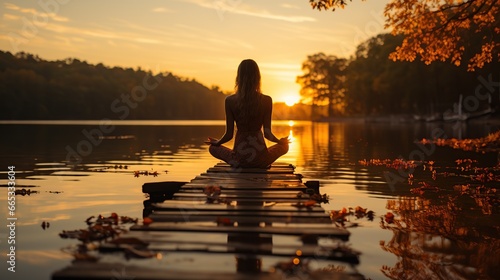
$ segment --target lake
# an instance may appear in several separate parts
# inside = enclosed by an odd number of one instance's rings
[[[360,262],[355,268],[368,279],[493,279],[500,274],[500,228],[498,193],[487,192],[479,187],[484,184],[487,189],[498,188],[497,183],[471,181],[473,168],[488,168],[498,177],[499,154],[465,152],[444,147],[418,145],[415,140],[439,135],[444,138],[482,137],[500,128],[494,124],[483,124],[403,123],[399,124],[352,122],[321,123],[282,121],[273,123],[273,130],[277,137],[291,135],[290,151],[278,161],[294,164],[305,180],[320,180],[321,191],[330,197],[330,203],[322,206],[328,211],[358,206],[376,212],[373,220],[348,216],[351,228],[350,246],[361,253]],[[52,273],[69,265],[74,258],[69,252],[78,244],[77,240],[59,238],[61,231],[85,228],[85,220],[91,216],[117,214],[142,219],[144,195],[141,191],[142,183],[158,181],[189,181],[219,161],[211,157],[203,141],[209,136],[220,137],[224,131],[224,121],[123,121],[108,123],[93,121],[0,122],[2,134],[0,150],[0,178],[1,220],[8,226],[15,216],[15,273],[8,271],[9,238],[13,236],[7,226],[0,226],[1,279],[50,279]],[[166,253],[162,260],[154,260],[167,268],[190,269],[194,267],[219,265],[234,270],[232,262],[217,264],[217,258],[205,262]],[[15,195],[15,212],[10,216],[7,207],[8,166],[15,166],[15,182],[18,190],[23,188],[32,192]],[[398,158],[418,160],[414,173],[387,166]],[[157,172],[157,176],[134,176],[134,171]],[[274,263],[263,262],[263,270],[267,270]],[[394,214],[393,222],[384,215],[389,212]],[[365,164],[363,160],[374,163],[386,160],[385,164]],[[425,183],[433,188],[418,190]],[[466,165],[455,160],[472,160]]]

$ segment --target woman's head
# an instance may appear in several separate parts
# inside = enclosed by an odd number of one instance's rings
[[[246,59],[241,62],[238,68],[235,87],[237,99],[237,104],[238,112],[236,113],[239,124],[245,123],[249,123],[259,115],[261,110],[259,104],[261,93],[261,77],[259,68],[256,62],[250,59]]]
[[[245,59],[239,65],[237,74],[235,87],[236,89],[236,93],[247,97],[261,92],[261,77],[259,68],[257,64],[254,60],[250,59]]]

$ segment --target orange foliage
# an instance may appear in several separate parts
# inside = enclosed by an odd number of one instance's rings
[[[349,222],[348,217],[350,216],[354,216],[358,219],[364,218],[366,217],[368,221],[373,221],[375,212],[367,209],[360,206],[356,206],[355,208],[349,207],[348,209],[344,207],[340,210],[330,210],[330,218],[334,223],[343,227],[351,227],[359,225],[355,223],[351,223],[347,226],[346,226],[345,222]]]
[[[417,162],[413,160],[411,160],[407,161],[403,159],[398,158],[393,160],[389,159],[373,159],[367,160],[365,159],[358,161],[359,164],[365,166],[384,166],[388,168],[392,168],[398,170],[398,169],[402,169],[406,170],[416,168],[417,166]]]
[[[146,216],[143,220],[143,225],[147,225],[146,226],[151,224],[153,221],[151,218],[147,217]]]
[[[460,149],[466,151],[472,151],[485,153],[486,152],[500,152],[500,131],[498,131],[487,136],[482,138],[466,139],[460,139],[452,138],[448,139],[444,138],[440,138],[432,140],[426,139],[425,138],[420,141],[420,143],[425,144],[434,144],[438,146],[447,146],[451,147],[455,149]],[[457,162],[458,166],[464,162]],[[472,162],[469,163],[472,164]]]
[[[392,0],[386,5],[384,13],[386,20],[385,28],[392,28],[392,34],[397,35],[401,34],[405,36],[403,42],[389,57],[394,60],[413,61],[418,56],[427,64],[436,61],[449,61],[457,66],[461,64],[465,54],[473,54],[470,58],[466,58],[469,70],[473,71],[496,59],[500,62],[500,55],[498,51],[500,47],[499,37],[500,33],[499,21],[500,15],[500,1],[496,0]],[[316,10],[342,8],[347,4],[347,0],[310,0],[311,7]],[[475,33],[480,35],[477,43],[470,43],[470,35]]]
[[[386,223],[391,224],[394,222],[394,217],[395,217],[393,213],[389,212],[387,212],[385,216],[384,215],[385,221]]]

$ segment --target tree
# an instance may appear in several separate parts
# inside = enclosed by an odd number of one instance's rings
[[[388,33],[374,36],[359,45],[346,70],[345,95],[346,113],[356,115],[416,114],[421,115],[458,112],[458,102],[460,94],[467,99],[467,104],[462,107],[467,114],[498,107],[498,98],[490,98],[499,94],[496,86],[484,91],[483,84],[488,78],[493,83],[498,80],[498,71],[500,63],[495,61],[474,72],[467,71],[466,65],[457,67],[449,63],[438,61],[428,65],[421,61],[393,61],[387,58],[403,40],[403,36],[394,36]]]
[[[102,64],[93,65],[73,58],[55,61],[47,61],[29,53],[19,53],[15,55],[0,51],[0,99],[10,102],[0,102],[0,120],[29,119],[101,119],[105,118],[116,119],[224,119],[224,94],[210,89],[199,83],[192,80],[182,79],[170,73],[153,74],[144,70],[118,67],[108,67]]]
[[[403,41],[389,57],[393,60],[414,61],[418,55],[427,64],[436,61],[449,61],[458,66],[463,61],[467,63],[469,71],[473,71],[495,60],[500,61],[500,1],[496,0],[392,0],[385,6],[386,28],[392,28],[392,35],[404,35]],[[309,0],[313,9],[324,10],[342,8],[347,4],[347,0]]]
[[[323,53],[318,53],[307,57],[309,58],[302,64],[302,69],[306,74],[297,77],[297,82],[301,84],[301,95],[311,100],[313,108],[326,102],[328,106],[328,117],[332,117],[335,111],[342,113],[344,106],[344,97],[345,89],[344,85],[345,79],[345,70],[347,66],[347,60],[330,55],[326,55]]]

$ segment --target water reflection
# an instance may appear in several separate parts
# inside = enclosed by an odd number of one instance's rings
[[[377,212],[383,215],[387,210],[394,211],[400,218],[396,224],[390,225],[382,223],[381,228],[392,232],[394,236],[388,241],[381,238],[381,248],[397,257],[397,262],[393,265],[386,263],[381,266],[382,273],[392,279],[494,279],[500,272],[497,264],[500,263],[500,234],[498,193],[491,193],[486,196],[475,195],[471,197],[463,195],[458,192],[446,192],[431,198],[409,196],[411,186],[407,184],[399,184],[394,188],[390,188],[382,174],[388,170],[383,168],[365,168],[355,163],[362,159],[408,158],[411,153],[419,148],[415,143],[416,139],[429,138],[436,129],[442,132],[442,137],[454,137],[459,138],[483,136],[495,130],[494,126],[479,126],[473,129],[465,124],[442,124],[392,125],[353,123],[317,123],[305,128],[298,138],[301,145],[303,158],[298,158],[298,166],[303,165],[303,172],[306,176],[321,180],[324,186],[332,186],[330,193],[333,198],[343,197],[339,186],[344,188],[354,185],[356,189],[384,198],[393,197],[387,201],[385,209]],[[499,159],[493,154],[482,155],[441,148],[428,153],[422,160],[439,162],[444,165],[452,163],[457,159],[472,158],[480,162],[484,166],[494,167]],[[449,179],[436,182],[440,188],[448,188],[453,186]],[[365,199],[360,199],[358,203],[370,203]],[[366,275],[377,275],[369,271]]]
[[[292,140],[289,152],[280,160],[292,163],[309,180],[321,180],[323,193],[329,194],[333,202],[324,206],[328,210],[360,205],[374,211],[379,217],[389,211],[396,213],[396,223],[390,225],[360,220],[360,228],[351,229],[353,248],[362,252],[359,272],[373,279],[389,278],[446,279],[455,277],[459,279],[492,278],[500,273],[498,267],[500,251],[498,205],[455,193],[432,197],[411,195],[407,183],[391,189],[385,181],[383,168],[368,168],[358,164],[358,160],[376,158],[385,159],[406,158],[418,147],[413,141],[423,138],[431,138],[433,129],[441,129],[447,137],[480,137],[494,131],[499,127],[485,125],[423,124],[307,123],[285,123],[276,125],[276,135],[289,135]],[[79,142],[86,139],[82,131],[95,129],[95,125],[84,123],[80,125],[0,125],[2,131],[8,131],[9,137],[2,137],[0,148],[0,162],[2,166],[16,164],[19,186],[34,186],[38,192],[30,196],[18,197],[20,225],[19,238],[25,244],[20,247],[19,258],[25,259],[27,268],[18,275],[27,278],[48,279],[53,271],[64,266],[63,261],[69,258],[63,254],[58,256],[55,250],[69,244],[58,239],[57,231],[80,228],[87,216],[114,212],[131,216],[139,216],[143,209],[140,187],[144,182],[159,181],[187,181],[216,163],[202,143],[208,135],[223,135],[224,125],[119,125],[98,144],[92,146],[92,152],[82,158],[82,162],[75,166],[66,163],[67,147],[77,148]],[[453,163],[457,158],[473,158],[485,165],[495,165],[498,161],[497,155],[464,153],[443,147],[426,156],[425,160]],[[265,263],[257,260],[241,260],[241,269],[262,270]],[[147,176],[133,177],[134,170],[158,171],[158,177]],[[51,258],[40,265],[33,259],[46,253]],[[43,220],[51,222],[50,229],[43,231],[40,225]],[[449,182],[443,180],[436,183],[445,188]],[[6,197],[5,188],[0,188],[0,195]],[[0,185],[6,185],[6,179],[0,177]],[[62,191],[58,195],[48,191]]]
[[[130,170],[137,165],[171,165],[174,161],[196,159],[196,154],[203,153],[206,147],[201,140],[214,131],[223,131],[222,127],[202,126],[116,126],[112,134],[106,134],[101,137],[97,135],[89,136],[84,131],[95,131],[96,126],[49,125],[5,125],[0,127],[9,133],[10,137],[3,137],[0,148],[1,162],[7,164],[16,163],[19,177],[38,175],[42,176],[52,174],[57,171],[80,170],[86,171],[97,169],[101,167],[110,168],[117,172]],[[72,152],[76,152],[82,160],[77,162]],[[79,145],[83,142],[93,145]],[[71,163],[77,163],[74,167]],[[61,177],[65,173],[59,173]]]
[[[393,265],[384,266],[381,271],[391,279],[495,279],[500,272],[498,265],[500,261],[500,230],[497,218],[483,215],[480,210],[472,207],[464,207],[471,202],[463,201],[462,197],[450,195],[431,198],[413,197],[401,197],[387,202],[387,209],[392,210],[400,217],[395,223],[390,225],[381,221],[381,228],[393,231],[392,239],[381,244],[383,250],[390,252],[398,257],[398,262]]]

